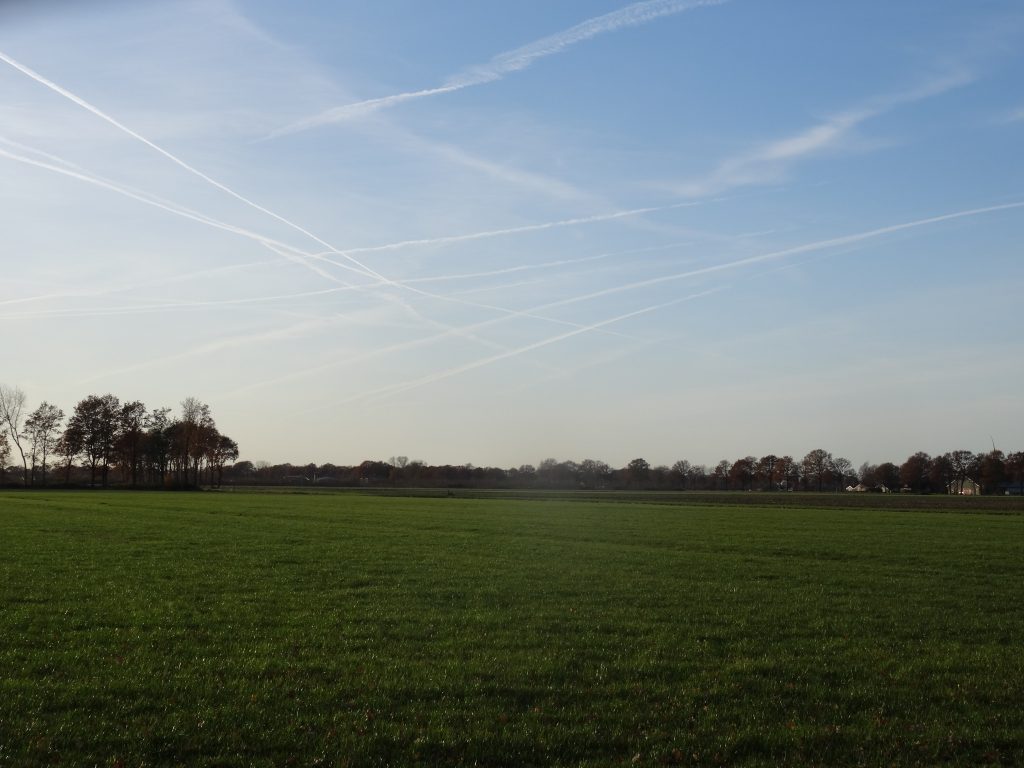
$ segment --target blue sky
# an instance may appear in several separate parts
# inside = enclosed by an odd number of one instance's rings
[[[0,380],[66,408],[94,391],[172,407],[191,394],[211,404],[220,428],[240,442],[243,458],[346,463],[401,454],[431,462],[510,466],[553,458],[707,462],[772,452],[800,456],[819,446],[855,461],[901,460],[914,451],[1024,447],[1022,316],[1024,209],[1024,11],[1017,2],[787,3],[728,2],[313,2],[198,1],[0,4],[0,273],[0,315],[5,345]]]

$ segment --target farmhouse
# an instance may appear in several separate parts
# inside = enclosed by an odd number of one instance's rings
[[[947,492],[954,495],[963,495],[972,496],[981,494],[981,486],[972,479],[967,478],[962,480],[955,480],[947,485]]]

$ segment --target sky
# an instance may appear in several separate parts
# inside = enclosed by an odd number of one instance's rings
[[[66,410],[91,393],[175,408],[188,395],[209,403],[220,430],[240,442],[241,459],[348,464],[400,455],[433,463],[516,466],[545,459],[714,463],[747,455],[803,455],[817,447],[860,462],[901,461],[915,451],[1024,449],[1024,7],[1016,0],[943,0],[849,3],[724,1],[368,0],[290,3],[249,0],[108,2],[0,2],[0,381]]]

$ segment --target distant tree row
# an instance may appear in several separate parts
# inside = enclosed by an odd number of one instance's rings
[[[640,457],[617,469],[600,460],[564,461],[548,458],[536,465],[524,465],[516,468],[476,467],[471,464],[434,466],[399,455],[388,460],[368,460],[354,466],[327,464],[297,465],[242,461],[224,470],[224,481],[240,485],[319,485],[349,487],[386,487],[390,486],[560,489],[622,489],[724,491],[843,491],[939,493],[1024,493],[1024,452],[1006,454],[997,450],[982,454],[960,449],[934,457],[918,451],[901,464],[886,462],[877,465],[865,463],[855,470],[850,460],[816,448],[799,460],[787,455],[747,456],[734,461],[722,460],[713,467],[681,460],[670,466],[653,466]]]
[[[149,409],[140,401],[122,402],[112,394],[90,395],[79,402],[67,418],[63,410],[45,401],[29,413],[26,395],[21,389],[0,384],[0,486],[14,482],[20,473],[22,486],[46,486],[56,472],[64,485],[108,486],[113,471],[121,484],[132,487],[195,487],[203,481],[218,485],[225,465],[238,459],[238,443],[218,431],[208,405],[190,396],[182,401],[180,415],[172,416],[170,408]]]
[[[723,491],[860,491],[971,494],[1024,493],[1024,452],[1005,453],[995,449],[984,454],[959,449],[933,457],[918,451],[901,463],[862,464],[856,471],[849,460],[818,448],[799,459],[786,455],[747,456],[731,461],[724,459],[712,467],[679,459],[671,466],[654,466],[640,457],[617,469],[600,460],[564,461],[548,458],[538,464],[510,468],[476,467],[471,464],[434,466],[402,456],[384,460],[367,460],[355,466],[272,464],[239,460],[238,443],[218,431],[208,405],[190,397],[182,401],[180,415],[174,416],[169,408],[148,409],[139,401],[122,402],[113,394],[90,395],[76,404],[70,416],[46,401],[29,413],[24,391],[0,384],[0,485],[46,486],[56,473],[63,485],[109,486],[112,472],[119,486],[159,488],[230,484],[447,487],[563,489],[625,489]]]

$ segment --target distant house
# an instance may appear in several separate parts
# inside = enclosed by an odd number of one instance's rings
[[[1020,482],[1004,482],[997,486],[998,490],[997,492],[1002,495],[1015,496],[1024,495],[1024,488]]]
[[[866,492],[870,490],[868,486],[862,483],[858,483],[856,486],[850,485],[846,486],[846,491],[851,492]]]
[[[954,495],[959,495],[972,496],[981,494],[981,487],[973,480],[968,478],[962,481],[955,480],[947,485],[947,492]]]

